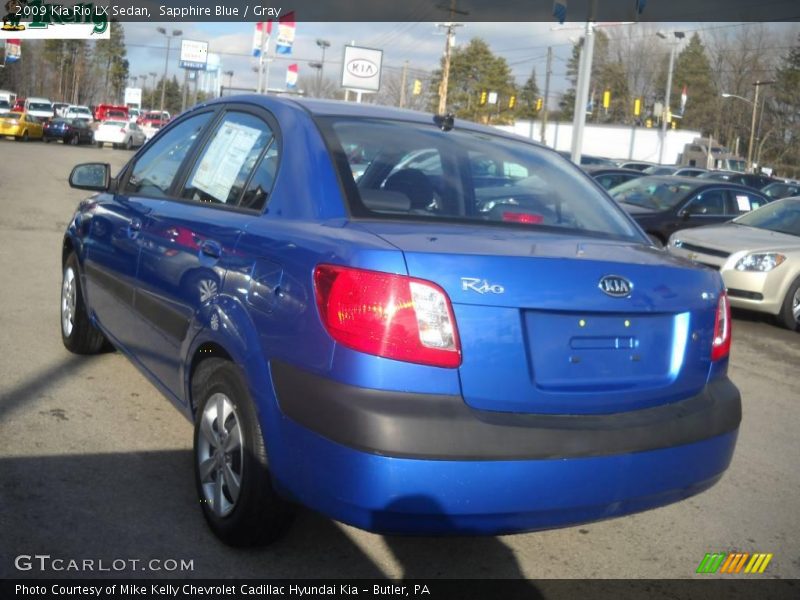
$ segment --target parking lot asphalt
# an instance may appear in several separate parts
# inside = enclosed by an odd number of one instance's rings
[[[0,577],[119,576],[150,577],[322,577],[663,578],[691,578],[706,552],[762,552],[775,554],[763,577],[800,578],[800,336],[754,316],[735,314],[731,377],[743,393],[744,417],[732,466],[711,490],[676,504],[627,517],[556,530],[509,536],[437,538],[389,537],[365,533],[302,509],[287,538],[265,549],[235,550],[221,545],[206,528],[195,496],[191,452],[192,427],[121,354],[112,352],[89,358],[73,356],[63,348],[59,335],[60,247],[64,228],[83,192],[69,189],[67,180],[71,167],[80,162],[108,161],[116,172],[133,154],[127,151],[0,140],[0,348]],[[125,567],[118,571],[73,571],[17,569],[17,556],[38,554],[67,561],[88,559]],[[192,570],[167,571],[170,559],[192,561]]]

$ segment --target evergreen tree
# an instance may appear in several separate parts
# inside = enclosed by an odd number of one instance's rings
[[[455,49],[451,55],[451,59],[447,101],[448,109],[453,111],[457,117],[479,122],[491,123],[509,122],[513,115],[508,109],[509,97],[517,94],[516,86],[510,69],[505,59],[494,55],[485,41],[479,38],[474,38],[464,47]],[[497,94],[497,103],[480,105],[481,94],[484,90],[488,95],[493,92]],[[439,89],[442,76],[442,69],[433,74],[432,89]],[[435,110],[438,106],[438,96],[434,95],[431,109]]]
[[[129,77],[129,64],[126,58],[127,51],[125,46],[123,26],[113,19],[110,24],[110,34],[108,39],[96,41],[94,54],[96,68],[100,69],[103,74],[103,82],[101,94],[104,102],[109,103],[119,103],[123,100],[124,90]]]
[[[780,167],[781,172],[787,172],[794,175],[800,172],[800,34],[797,43],[783,58],[780,65],[776,70],[775,83],[771,88],[775,99],[765,107],[771,114],[773,126],[777,131],[777,135],[772,136],[768,154]],[[766,92],[762,87],[761,92]],[[788,171],[785,166],[790,166]]]
[[[541,97],[536,78],[536,72],[534,67],[530,76],[521,89],[517,103],[518,108],[516,117],[524,119],[535,119],[539,113],[536,109],[537,100]]]
[[[679,123],[680,127],[686,129],[694,129],[702,131],[704,135],[709,133],[716,120],[719,91],[715,89],[709,60],[704,46],[698,34],[694,33],[686,47],[680,52],[675,61],[670,97],[672,114],[679,113],[681,92],[685,84],[688,98],[683,118]],[[666,85],[666,76],[663,81],[658,89],[664,89]]]
[[[590,103],[592,98],[592,90],[595,94],[593,113],[591,117],[587,114],[587,121],[591,118],[595,120],[599,119],[599,114],[597,107],[601,104],[604,87],[602,74],[608,62],[609,37],[600,29],[594,29],[594,39],[592,67],[589,86],[590,90]],[[567,64],[567,76],[570,86],[560,99],[559,104],[562,120],[572,120],[574,116],[574,108],[581,53],[583,48],[584,38],[582,37],[573,45],[572,54]]]

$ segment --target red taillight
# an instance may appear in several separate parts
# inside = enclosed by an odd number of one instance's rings
[[[729,299],[724,291],[719,298],[714,327],[714,336],[712,344],[711,361],[717,361],[726,357],[729,355],[731,343],[731,313]]]
[[[320,265],[315,269],[314,278],[316,299],[322,321],[329,334],[338,342],[352,349],[396,360],[449,368],[459,367],[461,360],[460,346],[452,306],[444,290],[430,282],[405,276],[331,265]]]

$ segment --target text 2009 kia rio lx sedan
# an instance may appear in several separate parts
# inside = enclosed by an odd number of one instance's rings
[[[98,192],[80,204],[63,238],[62,336],[68,350],[93,353],[110,340],[195,424],[194,453],[197,490],[204,515],[214,532],[230,545],[270,542],[286,528],[295,502],[364,529],[383,532],[492,534],[548,528],[620,515],[670,503],[715,484],[731,460],[741,416],[740,395],[727,376],[731,331],[729,306],[719,274],[650,247],[645,233],[587,176],[551,150],[491,129],[445,117],[356,104],[245,96],[202,104],[170,123],[112,179],[105,164],[78,165],[70,176],[72,186]]]

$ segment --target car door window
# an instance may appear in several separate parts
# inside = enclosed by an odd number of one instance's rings
[[[732,193],[732,202],[730,214],[739,216],[766,204],[766,200],[754,194],[737,190]]]
[[[725,192],[722,190],[709,190],[699,194],[687,204],[687,209],[692,216],[723,216],[727,214],[726,205]]]
[[[136,162],[133,168],[124,190],[125,194],[135,194],[153,197],[166,197],[176,175],[189,151],[210,119],[213,113],[207,112],[188,118],[172,128],[147,149]]]
[[[240,112],[230,112],[222,119],[209,139],[204,149],[200,153],[181,194],[183,198],[215,204],[237,205],[250,175],[274,137],[273,131],[265,121],[251,114]],[[262,182],[269,176],[268,164],[259,176]],[[256,202],[255,194],[250,195],[248,202]]]
[[[273,137],[272,141],[261,159],[242,196],[239,206],[246,209],[261,210],[267,201],[273,185],[278,163],[278,150],[275,138]]]

